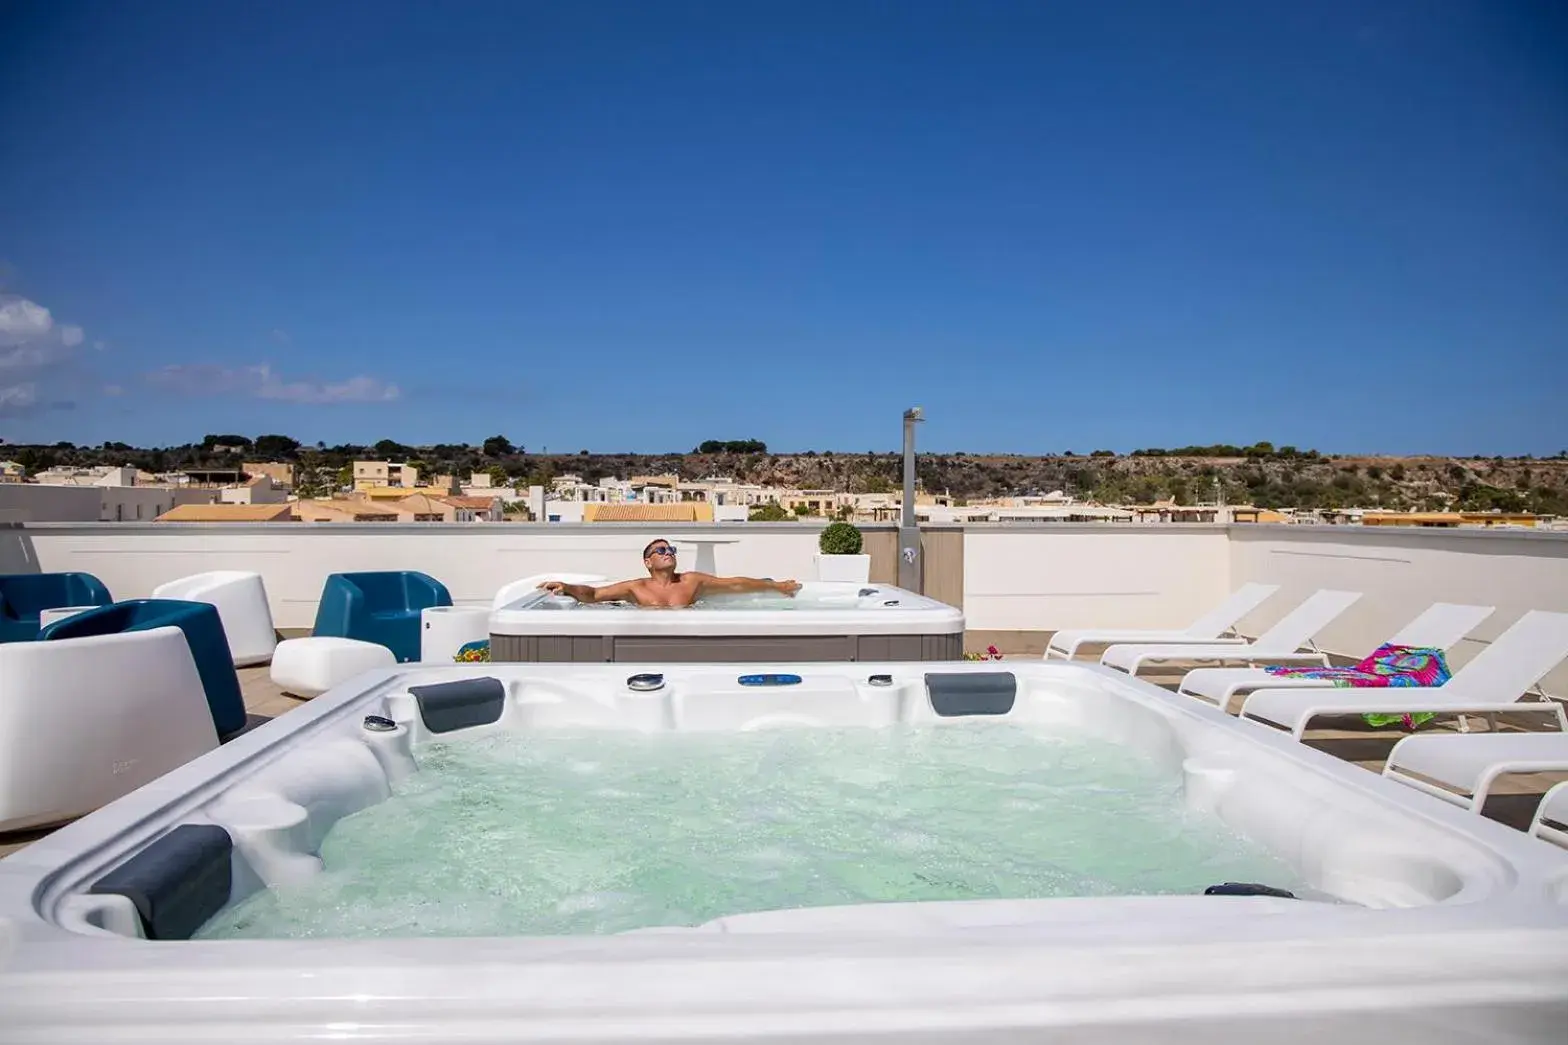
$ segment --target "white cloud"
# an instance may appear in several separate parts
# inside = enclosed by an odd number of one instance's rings
[[[0,372],[16,370],[32,370],[45,368],[60,361],[69,354],[65,347],[44,341],[43,343],[26,343],[0,348]]]
[[[29,409],[35,405],[38,397],[36,383],[26,382],[7,386],[0,386],[0,416]]]
[[[80,376],[70,365],[85,336],[83,329],[73,324],[57,325],[49,309],[20,296],[0,295],[0,418],[39,410],[68,409],[75,405],[68,397]],[[49,391],[47,401],[41,393]]]
[[[53,319],[49,310],[29,300],[19,297],[0,298],[0,344],[17,344],[41,338],[48,334],[53,326]]]
[[[269,364],[233,368],[202,364],[166,366],[145,376],[150,383],[180,394],[203,397],[233,395],[305,404],[323,404],[384,402],[399,399],[401,392],[397,386],[374,377],[359,375],[341,381],[289,380],[273,372]]]

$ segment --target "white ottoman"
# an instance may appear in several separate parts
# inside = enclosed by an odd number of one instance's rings
[[[211,571],[174,580],[154,589],[151,597],[209,603],[216,607],[228,641],[233,662],[237,666],[265,663],[273,656],[276,637],[267,596],[260,573],[240,571]]]
[[[421,644],[420,661],[453,663],[461,651],[468,647],[488,658],[489,625],[490,609],[483,607],[444,606],[424,608],[421,613]]]
[[[380,645],[341,637],[313,636],[286,640],[276,645],[269,674],[273,682],[287,693],[306,698],[314,697],[359,674],[380,668],[397,666],[392,650]]]

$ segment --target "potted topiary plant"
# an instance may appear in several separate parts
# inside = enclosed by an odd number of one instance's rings
[[[816,560],[818,581],[864,584],[869,582],[870,556],[862,553],[863,539],[861,531],[851,523],[838,520],[825,527],[819,537],[819,551]]]

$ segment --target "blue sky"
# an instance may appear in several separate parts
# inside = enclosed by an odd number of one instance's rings
[[[533,450],[685,450],[706,438],[760,438],[776,449],[896,449],[902,408],[925,406],[922,448],[1026,453],[1263,440],[1333,451],[1555,454],[1568,438],[1568,9],[1551,0],[1363,2],[721,4],[0,2],[0,435],[12,441],[175,443],[213,432],[283,432],[308,441],[476,442],[498,431]]]

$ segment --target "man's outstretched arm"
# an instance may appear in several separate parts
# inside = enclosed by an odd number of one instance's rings
[[[538,586],[553,593],[566,595],[581,603],[591,603],[622,601],[631,598],[633,581],[625,581],[602,587],[598,587],[554,581],[547,581]]]
[[[687,575],[697,578],[701,592],[732,593],[745,593],[771,591],[793,596],[802,586],[795,580],[774,581],[770,579],[743,577],[719,577],[708,574],[692,572]]]

